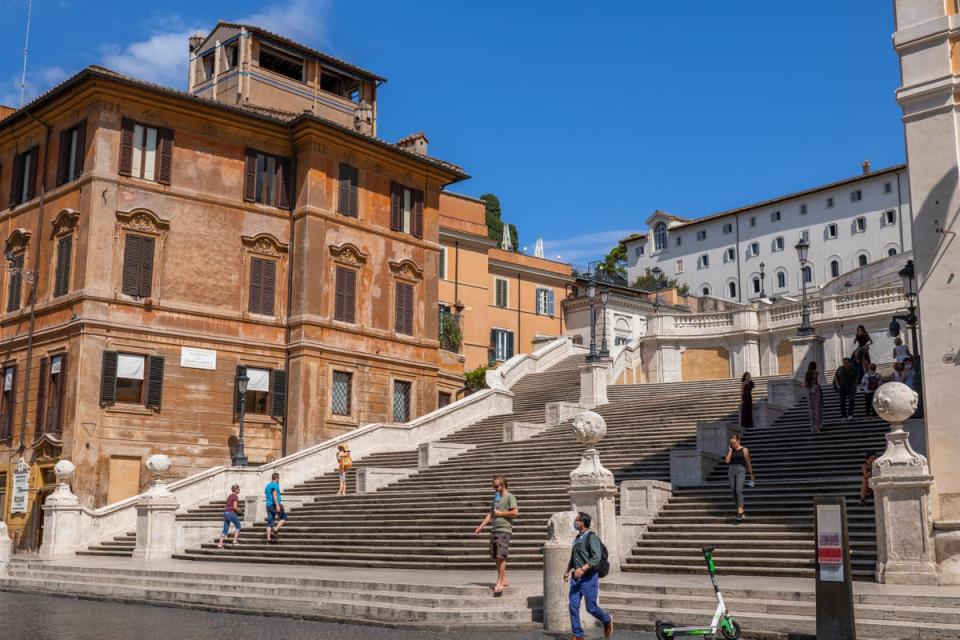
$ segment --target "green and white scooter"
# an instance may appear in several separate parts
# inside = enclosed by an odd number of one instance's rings
[[[717,609],[709,626],[678,627],[672,621],[656,621],[656,635],[659,640],[667,640],[675,638],[694,636],[716,636],[718,632],[725,640],[735,640],[740,637],[741,631],[739,624],[727,611],[718,585],[713,558],[714,547],[702,547],[703,553],[714,589],[717,601]]]

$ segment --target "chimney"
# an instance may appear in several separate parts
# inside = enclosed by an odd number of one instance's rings
[[[402,149],[416,153],[420,155],[427,156],[428,154],[428,140],[422,131],[407,136],[399,140],[396,144]]]
[[[865,160],[862,164],[862,169],[863,175],[867,175],[871,173],[871,164],[869,160]]]
[[[207,37],[200,31],[196,32],[188,38],[189,48],[189,52],[192,53],[196,51]]]
[[[374,135],[373,120],[373,110],[371,105],[365,101],[361,101],[356,107],[354,111],[355,120],[354,125],[355,130],[362,134],[371,136]]]

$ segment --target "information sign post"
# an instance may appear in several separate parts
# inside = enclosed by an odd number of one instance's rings
[[[834,640],[855,640],[855,622],[845,499],[842,495],[826,497],[816,497],[814,501],[816,512],[816,546],[816,637]]]

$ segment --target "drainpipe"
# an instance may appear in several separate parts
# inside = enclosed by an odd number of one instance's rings
[[[455,274],[454,285],[455,289],[454,294],[454,305],[459,306],[460,302],[458,293],[459,281],[459,240],[455,240]]]
[[[520,272],[517,272],[517,318],[518,316],[517,333],[514,345],[514,355],[519,352],[517,350],[517,345],[521,344],[521,322],[522,318],[521,311],[521,276]]]
[[[735,235],[736,245],[737,283],[737,301],[742,303],[742,291],[741,268],[741,261],[743,253],[740,246],[739,214],[735,214]]]
[[[33,338],[36,316],[35,312],[39,269],[42,247],[41,237],[45,198],[45,187],[47,176],[47,168],[48,152],[52,131],[51,126],[27,110],[23,109],[29,117],[44,127],[46,131],[46,136],[41,164],[40,189],[36,227],[36,254],[33,265],[32,276],[26,358],[20,422],[21,426],[18,451],[21,455],[25,448],[24,436],[27,426],[26,421],[32,360]]]
[[[285,362],[284,367],[287,374],[287,409],[281,433],[281,457],[285,457],[287,453],[287,445],[291,390],[290,360],[291,318],[292,302],[295,243],[295,213],[296,205],[295,201],[297,173],[297,155],[290,124],[288,123],[287,128],[288,140],[291,152],[291,166],[288,184],[288,201],[290,205],[290,226],[288,260],[285,333]]]

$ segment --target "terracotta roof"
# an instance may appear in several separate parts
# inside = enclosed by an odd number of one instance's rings
[[[906,169],[907,164],[900,164],[863,174],[862,174],[799,191],[743,206],[711,214],[684,222],[671,228],[671,230],[693,226],[700,223],[717,219],[780,203],[788,200],[813,194],[834,188],[854,183],[862,180],[900,171]],[[625,243],[646,235],[639,233],[634,233],[619,242]]]
[[[429,141],[423,131],[419,131],[403,137],[395,143],[399,145],[413,140],[421,137],[428,142]]]
[[[322,52],[280,35],[253,25],[223,21],[219,21],[210,34],[221,26],[236,28],[242,28],[248,31],[253,32],[295,48],[305,51],[331,65],[341,67],[370,80],[383,83],[386,79],[372,72],[330,55]],[[204,41],[209,38],[209,33]]]
[[[121,74],[101,66],[94,65],[88,67],[40,95],[24,107],[19,109],[0,121],[0,128],[22,118],[28,117],[26,113],[54,99],[60,94],[75,85],[89,78],[103,78],[146,89],[169,96],[208,106],[215,109],[244,115],[277,124],[293,126],[302,121],[313,121],[338,130],[352,136],[409,158],[441,168],[456,175],[456,181],[469,178],[468,174],[458,165],[429,156],[425,156],[402,148],[373,136],[361,133],[331,120],[309,113],[296,114],[272,109],[226,104],[193,95],[184,91],[145,81]]]

